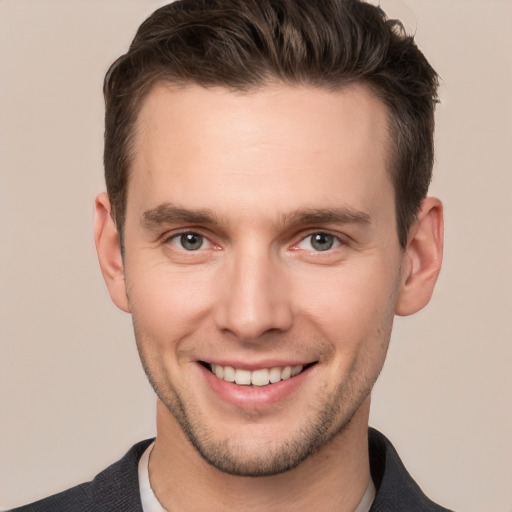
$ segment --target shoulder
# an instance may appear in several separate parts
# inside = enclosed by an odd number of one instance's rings
[[[86,512],[90,511],[99,512],[134,511],[132,512],[142,511],[140,499],[138,479],[138,462],[143,452],[152,441],[151,439],[136,444],[126,453],[124,457],[97,475],[92,481],[81,484],[62,492],[36,502],[12,510],[9,512]]]
[[[417,512],[450,512],[449,510],[438,505],[427,497],[407,471],[394,447],[386,437],[375,429],[369,428],[369,446],[371,473],[377,490],[376,498],[369,512],[382,512],[402,510],[413,510]]]

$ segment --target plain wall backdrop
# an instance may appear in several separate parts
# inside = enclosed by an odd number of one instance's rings
[[[149,0],[0,0],[0,508],[20,505],[89,479],[120,456],[136,441],[154,435],[154,396],[139,364],[129,318],[112,306],[97,265],[92,234],[94,196],[102,188],[103,76],[110,63],[126,49],[139,23],[164,1]],[[407,467],[428,495],[449,507],[466,512],[512,512],[512,139],[512,2],[508,0],[381,0],[390,17],[400,17],[443,79],[437,117],[437,158],[432,192],[445,202],[446,238],[444,267],[431,305],[414,317],[397,319],[388,359],[374,393],[371,423],[392,438]]]

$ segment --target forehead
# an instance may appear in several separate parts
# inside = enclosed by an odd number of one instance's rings
[[[151,130],[180,128],[182,135],[191,135],[185,131],[189,127],[199,137],[197,129],[206,130],[213,127],[219,136],[224,135],[216,130],[225,121],[231,125],[222,127],[238,139],[245,135],[267,132],[268,138],[273,137],[277,134],[266,129],[281,126],[285,128],[291,124],[298,128],[309,124],[311,131],[301,133],[308,136],[316,129],[315,135],[322,135],[326,147],[332,142],[337,145],[343,141],[338,136],[344,125],[351,124],[350,132],[360,136],[363,129],[366,137],[380,143],[387,143],[388,121],[387,108],[368,86],[357,83],[335,90],[328,90],[321,87],[289,85],[278,82],[243,91],[219,87],[206,88],[197,85],[179,86],[164,82],[157,82],[146,95],[142,104],[135,124],[136,142],[140,143]],[[300,143],[299,130],[289,130],[290,138]],[[179,137],[180,133],[176,130],[172,136]],[[285,136],[284,130],[278,135]],[[318,146],[318,136],[315,142]]]
[[[359,206],[370,207],[380,182],[388,187],[387,156],[389,146],[387,109],[366,86],[354,85],[337,91],[277,84],[242,93],[220,88],[205,88],[193,86],[179,88],[158,83],[146,97],[136,122],[134,157],[128,193],[128,208],[137,197],[139,208],[147,207],[149,202],[157,203],[189,200],[204,208],[218,208],[237,203],[241,212],[256,206],[261,201],[281,205],[284,210],[298,206],[318,207],[314,203],[339,201],[338,193],[368,204]]]

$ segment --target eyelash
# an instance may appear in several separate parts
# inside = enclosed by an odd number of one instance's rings
[[[342,240],[337,236],[333,234],[326,231],[316,231],[310,233],[306,236],[302,238],[298,244],[294,247],[298,247],[309,239],[312,249],[309,250],[316,253],[330,252],[343,244]],[[324,250],[316,249],[313,245],[313,237],[321,237],[329,237],[331,244]]]
[[[206,242],[210,247],[208,248],[219,248],[206,236],[197,231],[187,230],[172,235],[165,238],[165,243],[177,246],[179,245],[179,249],[189,253],[200,252]],[[304,250],[315,253],[328,253],[345,243],[339,237],[327,231],[314,231],[301,238],[299,242],[293,245],[292,249],[297,250],[301,249],[300,245],[310,239],[311,249],[304,248]],[[183,246],[183,237],[188,235],[189,236],[195,236],[201,239],[201,245],[195,249],[188,249]],[[314,248],[313,243],[313,237],[316,236],[328,237],[332,244],[324,250]]]
[[[201,243],[200,247],[196,250],[190,249],[186,249],[182,243],[180,249],[186,252],[190,253],[199,252],[200,249],[202,249],[204,244],[206,243],[212,246],[214,245],[209,239],[209,238],[196,231],[189,230],[183,231],[172,235],[165,238],[165,243],[175,245],[177,246],[180,242],[179,242],[182,237],[189,236],[195,236],[201,239]]]

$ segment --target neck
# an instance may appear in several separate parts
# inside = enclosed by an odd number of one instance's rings
[[[149,470],[152,489],[160,502],[167,510],[194,511],[238,511],[242,509],[249,512],[259,510],[286,512],[294,510],[351,511],[356,508],[366,489],[370,478],[367,434],[369,406],[369,396],[363,403],[347,426],[325,446],[293,469],[279,475],[264,477],[242,477],[223,473],[203,460],[188,440],[165,406],[159,400],[157,408],[157,437],[150,461]]]

